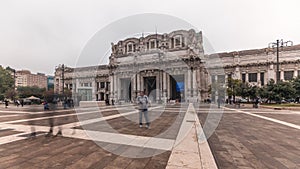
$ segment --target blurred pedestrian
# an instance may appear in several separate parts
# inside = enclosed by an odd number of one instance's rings
[[[22,108],[24,105],[24,100],[22,98],[21,103]]]
[[[6,98],[4,102],[5,102],[5,108],[9,108],[8,107],[9,102]]]

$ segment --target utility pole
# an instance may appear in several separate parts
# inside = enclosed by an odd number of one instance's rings
[[[292,41],[288,41],[284,42],[282,38],[281,40],[276,40],[276,42],[270,43],[269,44],[269,48],[276,48],[277,63],[275,64],[277,64],[276,73],[276,84],[280,81],[279,60],[279,47],[283,48],[285,46],[292,46],[293,44],[293,42]]]
[[[64,64],[62,64],[62,94],[64,97],[64,79],[65,81],[64,74],[64,70],[65,72],[64,68]]]

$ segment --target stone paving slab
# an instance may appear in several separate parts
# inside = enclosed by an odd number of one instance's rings
[[[20,133],[22,132],[15,131],[12,129],[0,129],[0,137],[8,136],[11,135]]]
[[[33,124],[32,121],[24,121],[17,124],[12,124],[0,123],[2,128],[6,126],[18,129],[17,133],[5,134],[3,138],[7,135],[22,139],[22,140],[12,142],[0,145],[0,168],[166,168],[168,161],[171,156],[170,148],[165,149],[159,148],[158,143],[159,139],[155,140],[156,147],[149,144],[145,147],[140,146],[136,147],[144,138],[150,137],[163,132],[170,128],[170,123],[174,123],[176,127],[161,137],[167,142],[174,142],[175,140],[184,115],[180,111],[180,105],[168,106],[165,112],[157,119],[152,122],[151,129],[139,128],[136,122],[138,114],[133,112],[132,108],[127,109],[122,104],[121,108],[128,113],[126,117],[119,117],[119,113],[110,106],[103,108],[102,116],[109,117],[105,120],[114,130],[131,137],[136,136],[143,138],[134,140],[131,145],[121,144],[115,144],[101,141],[96,143],[90,140],[92,138],[82,138],[81,132],[85,132],[79,128],[75,129],[71,129],[76,125],[77,120],[71,112],[62,111],[55,115],[67,115],[64,117],[59,117],[51,116],[59,123],[55,123],[55,132],[57,132],[57,125],[64,124],[63,133],[64,137],[45,137],[41,135],[34,139],[24,139],[20,134],[25,135],[29,128],[23,131],[21,126],[28,127]],[[300,136],[299,129],[291,127],[234,110],[229,109],[225,109],[222,118],[218,127],[208,141],[217,164],[219,168],[300,168]],[[244,108],[239,110],[247,111],[271,118],[276,118],[290,123],[295,122],[296,126],[297,113],[289,112],[286,114],[274,114],[273,110]],[[51,115],[40,112],[34,112],[37,117],[46,118],[34,121],[37,130],[42,131],[48,131],[49,119]],[[219,111],[215,106],[210,107],[201,105],[196,108],[200,122],[204,126],[208,111],[217,115]],[[103,131],[110,132],[103,120],[96,120],[84,125],[97,135]],[[78,110],[84,119],[95,118],[99,115],[98,109],[88,108]],[[125,155],[132,153],[136,155],[149,155],[157,153],[161,154],[146,158],[130,158],[120,155],[112,153],[106,150],[117,150]],[[31,114],[27,112],[23,112],[21,116],[32,118]],[[195,149],[188,148],[193,144],[188,143],[184,145],[191,151],[195,151]],[[160,113],[159,109],[152,110],[153,115]],[[6,122],[13,120],[13,117],[7,117]],[[188,158],[189,153],[184,156],[188,160],[192,161],[192,158]],[[190,162],[197,168],[196,162]],[[65,118],[69,118],[64,122],[60,123]],[[208,123],[213,123],[213,119]],[[174,168],[180,168],[178,165]],[[99,138],[104,135],[100,134]],[[75,130],[75,134],[71,133]],[[19,133],[21,131],[26,133]],[[173,153],[176,152],[174,148]],[[95,129],[96,126],[100,127]]]
[[[76,134],[72,136],[71,132],[76,130],[65,128],[67,129],[63,129],[64,137],[44,137],[43,132],[39,137],[28,139],[24,139],[24,137],[29,135],[25,133],[20,133],[11,138],[20,138],[21,140],[0,145],[0,162],[3,162],[0,168],[85,168],[165,168],[170,155],[170,151],[162,150],[160,148],[154,149],[143,147],[136,147],[128,145],[115,145],[111,143],[103,142],[99,143],[102,147],[89,140],[85,139],[73,138]],[[55,132],[57,132],[57,125],[66,124],[68,125],[74,123],[75,116],[70,113],[72,112],[59,112],[53,115],[51,114],[44,114],[41,112],[35,112],[38,114],[32,114],[22,115],[25,121],[17,123],[9,124],[11,121],[18,120],[12,117],[5,119],[6,123],[2,123],[1,126],[10,126],[24,132],[29,132],[29,125],[34,126],[37,132],[46,131],[49,124],[49,119],[54,118]],[[138,128],[137,124],[132,125],[132,121],[122,117],[110,119],[111,125],[120,131],[132,135],[137,134],[136,131],[141,130],[147,137],[147,133],[151,133],[158,134],[171,126],[168,124],[173,122],[177,117],[178,113],[169,112],[164,114],[159,118],[153,121],[153,127],[149,131],[145,128]],[[152,157],[144,158],[128,158],[108,152],[105,148],[114,148],[121,152],[125,155],[133,152],[137,155],[151,155],[161,153]],[[116,111],[110,111],[107,109],[105,116],[117,115]],[[150,148],[151,144],[159,146],[159,139],[151,143],[151,141],[147,143]],[[176,134],[176,131],[172,130],[171,134],[166,134],[166,136],[175,138]],[[89,113],[90,117],[97,117],[97,113]],[[137,112],[136,114],[129,114],[129,116],[138,116]],[[95,110],[82,111],[79,112],[82,113]],[[64,117],[55,117],[61,115],[67,115]],[[37,118],[42,118],[35,120],[28,120],[31,119],[36,119]],[[22,126],[26,127],[26,129],[22,129]],[[176,123],[176,125],[180,125],[180,123]]]
[[[41,136],[34,139],[17,141],[9,144],[2,145],[0,150],[1,154],[0,156],[1,168],[19,167],[26,168],[97,168],[114,167],[123,168],[165,168],[170,152],[168,151],[152,157],[139,159],[128,158],[116,155],[104,150],[92,141],[74,139],[62,137],[48,138]],[[103,146],[108,143],[102,143]]]
[[[253,168],[300,168],[300,130],[255,117],[240,113],[224,113],[219,125],[213,135],[209,137],[208,141],[210,145],[217,164],[219,168],[244,168],[248,167]],[[208,114],[206,113],[199,113],[198,115],[202,124],[209,123],[209,121],[205,121]]]
[[[257,114],[268,117],[283,121],[294,124],[299,125],[300,125],[300,114],[288,114],[288,116],[287,116],[284,114],[277,114],[271,113],[273,114],[267,113],[254,113]]]

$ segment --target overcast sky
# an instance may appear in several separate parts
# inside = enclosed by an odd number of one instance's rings
[[[296,44],[300,44],[300,0],[294,0],[223,0],[151,0],[147,1],[143,0],[122,0],[118,1],[106,0],[77,0],[0,0],[0,65],[5,66],[9,66],[18,69],[28,69],[35,73],[40,72],[52,75],[56,65],[63,63],[69,66],[75,66],[79,56],[87,43],[97,32],[111,23],[124,17],[144,13],[159,13],[174,16],[184,20],[203,32],[203,36],[207,38],[216,52],[228,52],[238,50],[250,49],[267,47],[269,43],[278,39],[291,40]],[[157,26],[159,32],[159,25],[154,25],[153,32]]]

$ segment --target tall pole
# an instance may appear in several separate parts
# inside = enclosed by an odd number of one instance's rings
[[[292,41],[288,41],[284,42],[283,40],[276,40],[276,42],[274,43],[269,43],[269,48],[275,48],[276,46],[276,51],[277,61],[276,65],[277,63],[276,78],[276,85],[280,80],[279,65],[279,47],[283,47],[282,48],[285,46],[292,46],[293,44],[293,42]]]
[[[280,46],[279,42],[280,44],[279,40],[277,40],[276,45],[277,59],[277,67],[276,78],[276,82],[277,84],[280,80],[279,65],[279,44]]]
[[[15,69],[13,70],[14,76],[14,91],[16,88],[16,70]]]
[[[13,92],[14,90],[13,97],[14,102],[15,101],[16,87],[16,71],[17,70],[13,69],[14,77],[14,88]]]
[[[62,64],[62,94],[64,97],[64,64]]]
[[[138,95],[137,83],[138,83],[137,79],[138,81],[137,77],[138,75],[137,62],[136,64],[137,60],[136,62],[137,57],[135,54],[134,66],[135,64],[134,70],[135,68],[135,97],[134,102],[137,97]]]

